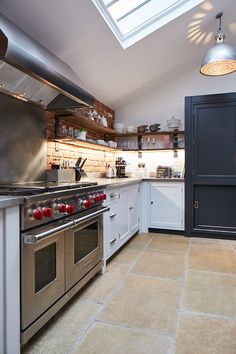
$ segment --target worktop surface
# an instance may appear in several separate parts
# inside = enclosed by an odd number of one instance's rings
[[[132,178],[128,177],[130,178],[99,178],[95,181],[99,184],[98,185],[105,188],[106,187],[114,187],[123,186],[131,184],[138,183],[144,181],[164,182],[170,183],[173,182],[184,182],[184,179],[182,178],[156,178],[152,177],[142,178]]]
[[[24,198],[22,197],[16,196],[18,197],[12,196],[0,196],[0,209],[6,208],[22,204],[24,200]]]

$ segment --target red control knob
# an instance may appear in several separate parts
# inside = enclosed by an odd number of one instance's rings
[[[89,200],[85,200],[84,203],[85,208],[90,208],[92,205],[91,201]]]
[[[66,205],[66,210],[68,214],[73,214],[75,209],[73,205]]]
[[[68,212],[67,211],[67,209],[65,204],[59,204],[58,207],[59,212],[62,213]]]
[[[103,198],[103,200],[106,200],[107,197],[106,194],[102,194]]]
[[[52,208],[48,207],[44,207],[46,208],[43,208],[43,216],[46,217],[52,217]]]
[[[43,211],[40,209],[36,209],[33,214],[34,219],[37,220],[42,220],[44,218]]]
[[[99,195],[94,195],[94,202],[99,202]]]
[[[99,197],[99,201],[103,201],[103,194],[100,194]]]

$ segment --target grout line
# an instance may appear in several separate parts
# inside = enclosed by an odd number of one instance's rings
[[[236,324],[236,317],[232,317],[216,314],[200,312],[196,312],[187,310],[181,310],[180,313],[182,314],[186,314],[191,316],[192,317],[209,317],[219,319],[225,320],[229,320],[235,322]]]
[[[133,276],[138,276],[149,279],[167,280],[168,280],[180,283],[181,284],[183,283],[184,279],[183,277],[177,278],[170,278],[166,276],[155,275],[151,275],[138,272],[130,272],[129,274]]]
[[[74,342],[70,349],[69,350],[66,354],[70,354],[74,353],[75,349],[76,351],[77,349],[80,344],[82,339],[87,333],[91,328],[95,322],[97,316],[101,311],[103,306],[101,305],[103,304],[99,304],[100,306],[100,307],[94,316],[92,316],[91,320],[84,328],[81,332],[80,334]]]
[[[228,273],[222,272],[220,272],[208,270],[203,270],[195,268],[188,268],[187,272],[194,272],[209,274],[222,275],[227,277],[227,276],[232,278],[236,278],[236,273],[232,273],[226,272]]]
[[[176,340],[177,336],[177,332],[180,325],[181,308],[183,305],[184,291],[184,287],[186,282],[188,267],[188,262],[189,254],[191,243],[191,238],[190,238],[187,251],[185,257],[184,263],[185,269],[184,274],[183,283],[180,295],[179,303],[179,307],[177,315],[176,324],[176,328],[174,336],[174,340],[172,345],[172,349],[171,347],[170,350],[168,354],[174,354],[175,352]]]
[[[236,258],[236,247],[234,249],[233,244],[231,240],[231,246],[235,256]],[[236,245],[236,243],[234,244]]]
[[[133,326],[132,327],[127,324],[122,323],[118,322],[114,322],[110,320],[95,320],[95,322],[105,324],[114,326],[119,328],[128,329],[135,332],[136,331],[138,331],[144,333],[151,334],[157,336],[161,336],[173,339],[173,334],[165,333],[163,333],[159,331],[145,327],[141,327]]]

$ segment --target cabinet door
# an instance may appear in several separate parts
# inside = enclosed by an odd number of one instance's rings
[[[236,227],[234,219],[234,201],[236,186],[236,93],[227,93],[223,94],[186,97],[185,101],[186,105],[185,116],[186,142],[185,168],[186,188],[186,235],[204,236],[214,233],[214,237],[222,237],[222,233],[229,238],[236,237]]]
[[[225,178],[226,180],[233,177],[236,178],[236,160],[235,156],[236,146],[236,105],[231,103],[210,103],[212,104],[198,105],[194,105],[194,116],[193,133],[194,137],[193,152],[193,175],[195,179],[201,182],[204,177],[204,180],[220,179]]]
[[[120,224],[119,222],[120,228],[120,239],[122,240],[126,238],[129,234],[129,188],[124,187],[126,188],[120,188],[120,192],[119,211],[119,218]]]
[[[105,248],[104,252],[106,261],[120,246],[119,239],[120,234],[119,231],[119,227],[117,224],[115,227],[105,230],[104,231],[105,244]]]
[[[183,196],[183,184],[178,182],[178,183],[167,182],[165,183],[151,183],[150,186],[150,227],[165,229],[179,230],[183,230],[183,215],[184,211]]]
[[[133,235],[139,228],[139,222],[140,200],[140,196],[139,185],[135,185],[129,189],[129,225],[130,235]]]
[[[202,186],[198,185],[200,186],[195,186],[194,191],[195,202],[194,205],[194,230],[198,231],[206,230],[215,234],[216,230],[221,233],[230,232],[235,232],[236,230],[236,186],[224,185],[219,186],[219,185],[214,186],[212,185]]]

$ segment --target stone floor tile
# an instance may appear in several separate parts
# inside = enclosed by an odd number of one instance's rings
[[[136,239],[133,240],[127,243],[127,245],[125,247],[126,250],[143,251],[146,246],[146,242],[141,242],[138,240],[137,242]]]
[[[124,264],[128,264],[129,265],[134,262],[135,259],[137,258],[141,251],[139,250],[131,250],[124,248],[119,252],[118,251],[117,255],[112,259],[116,262]]]
[[[70,350],[77,339],[97,314],[101,307],[101,305],[84,300],[80,300],[78,296],[65,307],[35,336],[31,340],[22,350],[22,354],[65,354]]]
[[[215,314],[230,317],[234,317],[236,320],[236,276],[231,276],[224,274],[206,272],[192,271],[187,272],[186,281],[184,286],[183,307],[184,309],[195,312],[200,312],[208,314]]]
[[[102,303],[103,303],[107,300],[106,299],[111,293],[118,284],[120,280],[124,277],[124,273],[120,272],[106,272],[102,275],[96,275],[83,289],[80,294],[80,298],[89,299]]]
[[[234,321],[202,316],[192,316],[185,314],[181,315],[177,331],[176,341],[174,354],[236,354],[236,322]]]
[[[176,324],[177,313],[179,306],[181,284],[174,280],[155,278],[151,278],[138,275],[128,275],[122,286],[114,296],[109,304],[104,309],[99,316],[100,320],[127,325],[131,327],[135,327],[151,329],[163,334],[173,334],[175,330]]]
[[[216,248],[208,248],[195,246],[190,248],[188,263],[188,267],[191,269],[203,270],[217,272],[229,273],[236,274],[236,258],[233,250],[220,249]]]
[[[141,233],[132,238],[131,242],[140,243],[145,243],[145,244],[149,242],[153,237],[156,234],[152,233]]]
[[[170,252],[179,252],[183,253],[187,252],[189,244],[189,238],[182,236],[171,235],[163,234],[155,234],[157,235],[153,237],[149,245],[148,244],[148,249],[156,250],[164,250]]]
[[[228,240],[214,239],[204,238],[192,237],[191,240],[191,246],[209,247],[212,248],[228,249],[232,249],[231,246],[231,242]]]
[[[137,261],[131,269],[130,272],[134,273],[138,273],[146,275],[156,276],[174,279],[183,278],[184,274],[185,258],[184,254],[167,253],[161,252],[145,251]]]
[[[143,331],[126,328],[103,323],[96,322],[91,329],[82,340],[81,344],[73,354],[121,354],[167,354],[170,347],[170,339],[166,336],[157,335]]]
[[[116,262],[115,260],[111,260],[111,261],[107,263],[106,268],[107,268],[107,272],[112,272],[127,273],[129,269],[129,265],[128,264],[124,264]]]

